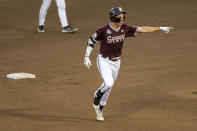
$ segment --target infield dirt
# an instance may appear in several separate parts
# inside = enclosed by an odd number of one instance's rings
[[[74,26],[80,28],[79,32],[72,34],[62,34],[55,1],[53,1],[46,17],[46,33],[37,33],[39,11],[42,1],[40,0],[0,0],[0,131],[197,131],[197,95],[191,92],[197,89],[197,28],[196,24],[197,0],[139,0],[135,1],[131,0],[67,0],[67,11],[69,22]],[[105,122],[97,122],[95,113],[92,106],[93,94],[95,90],[99,87],[102,81],[96,66],[96,58],[99,50],[99,44],[95,46],[90,58],[93,65],[89,71],[83,64],[83,59],[85,52],[87,39],[93,34],[95,30],[109,22],[108,15],[108,11],[114,6],[121,6],[127,13],[125,23],[138,26],[171,26],[176,29],[167,34],[160,32],[138,34],[136,38],[129,38],[125,40],[119,75],[110,95],[107,105],[104,110]],[[36,74],[37,79],[27,79],[17,80],[7,79],[5,75],[16,72],[24,72]]]

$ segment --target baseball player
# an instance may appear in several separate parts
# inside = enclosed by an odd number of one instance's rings
[[[60,20],[62,27],[62,32],[65,33],[70,33],[78,31],[78,29],[76,28],[71,27],[73,26],[68,25],[67,17],[65,8],[66,8],[65,0],[56,0],[56,3],[58,8],[58,12]],[[43,0],[42,7],[41,5],[39,16],[39,23],[38,32],[45,32],[44,27],[45,18],[47,13],[47,11],[50,5],[52,0]]]
[[[126,37],[132,37],[136,36],[138,32],[148,32],[163,31],[166,33],[168,33],[172,27],[156,27],[144,26],[140,27],[123,24],[124,19],[125,21],[125,16],[126,12],[121,9],[123,8],[119,7],[115,7],[110,10],[109,15],[111,22],[103,27],[99,29],[88,39],[87,43],[87,47],[84,59],[84,65],[90,70],[91,62],[89,58],[89,57],[94,47],[95,43],[99,42],[100,40],[100,53],[98,54],[97,61],[97,66],[101,76],[103,82],[98,90],[95,91],[94,95],[93,106],[96,112],[97,117],[95,118],[99,121],[104,121],[103,112],[103,108],[106,104],[109,95],[113,86],[118,75],[119,70],[120,66],[121,58],[123,43]]]

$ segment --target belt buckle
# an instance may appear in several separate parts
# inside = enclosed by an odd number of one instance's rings
[[[120,59],[118,58],[112,58],[111,61],[118,61]]]

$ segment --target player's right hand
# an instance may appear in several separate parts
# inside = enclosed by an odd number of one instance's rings
[[[89,69],[90,69],[91,63],[91,62],[88,56],[85,56],[84,59],[84,65]]]
[[[170,29],[175,29],[172,27],[160,27],[160,30],[166,33],[169,33]]]

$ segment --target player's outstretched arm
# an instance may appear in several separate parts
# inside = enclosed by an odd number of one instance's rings
[[[170,29],[175,29],[171,27],[161,27],[163,26],[159,27],[155,27],[145,26],[141,26],[143,27],[138,27],[138,32],[144,33],[145,32],[149,32],[162,31],[166,33],[169,33]]]

